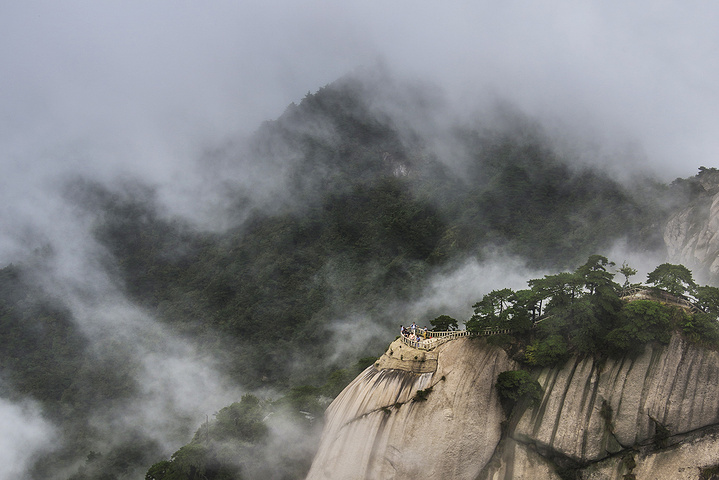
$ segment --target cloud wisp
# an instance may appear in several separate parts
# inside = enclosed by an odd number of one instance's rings
[[[2,462],[0,462],[0,478],[24,478],[25,473],[32,464],[37,454],[51,449],[52,444],[57,438],[57,433],[51,424],[44,419],[39,407],[30,402],[12,403],[0,398],[0,447],[2,451]]]
[[[97,423],[116,427],[127,420],[148,426],[159,441],[173,430],[172,419],[205,413],[237,399],[238,389],[223,382],[213,358],[164,330],[146,313],[123,297],[120,285],[100,266],[106,255],[92,238],[92,220],[62,197],[66,181],[79,175],[111,187],[127,177],[154,185],[166,213],[186,216],[202,229],[227,226],[220,213],[229,208],[222,190],[228,183],[242,186],[249,195],[271,195],[282,166],[261,166],[241,160],[213,163],[213,151],[250,135],[264,121],[278,117],[289,104],[358,67],[380,62],[401,77],[424,81],[438,98],[446,99],[448,118],[470,118],[500,98],[542,121],[575,159],[619,170],[646,170],[665,180],[694,174],[698,165],[716,166],[718,149],[719,63],[715,51],[719,6],[703,2],[574,3],[555,0],[535,6],[520,2],[366,2],[342,5],[324,0],[305,2],[139,2],[42,1],[0,4],[0,61],[6,73],[0,79],[0,265],[31,260],[48,245],[52,253],[37,271],[47,290],[67,301],[79,325],[103,358],[102,348],[123,344],[124,355],[139,359],[135,376],[146,389],[139,393],[135,410],[98,416]],[[468,312],[451,307],[476,302],[500,268],[517,272],[505,281],[513,289],[538,273],[528,273],[518,260],[506,259],[496,264],[468,263],[432,282],[423,300],[409,310],[410,317],[437,310],[465,318]],[[3,448],[1,476],[17,476],[31,458],[25,453],[42,450],[54,433],[34,408],[1,400],[2,425],[25,425],[2,431],[1,444],[21,434],[23,449]],[[342,337],[361,316],[336,325],[336,333]],[[455,155],[450,143],[435,137],[429,141]],[[439,119],[424,130],[447,126]],[[616,161],[628,157],[636,161],[630,165]],[[406,120],[412,113],[393,112]]]

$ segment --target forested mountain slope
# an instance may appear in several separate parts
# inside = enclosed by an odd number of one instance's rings
[[[66,198],[91,225],[94,237],[104,251],[99,263],[128,299],[175,334],[187,339],[218,362],[228,380],[244,389],[280,392],[302,385],[323,385],[332,370],[354,364],[360,356],[379,353],[401,323],[402,305],[412,304],[435,274],[449,272],[467,258],[483,258],[498,251],[521,258],[532,268],[570,268],[621,238],[638,250],[663,252],[662,224],[676,206],[686,203],[690,189],[682,183],[667,187],[646,177],[620,183],[605,173],[562,156],[537,122],[505,106],[497,107],[493,122],[448,119],[441,101],[420,87],[402,84],[379,72],[351,75],[310,94],[276,120],[263,124],[249,141],[236,149],[225,146],[208,155],[208,169],[227,164],[225,230],[203,230],[187,219],[167,215],[153,186],[136,179],[112,186],[77,177],[66,184]],[[95,448],[104,450],[105,470],[121,477],[166,448],[136,433],[119,446],[102,438],[87,421],[87,410],[130,404],[137,387],[133,361],[119,347],[87,354],[87,333],[76,327],[66,300],[43,291],[32,279],[36,265],[52,261],[52,252],[38,252],[35,260],[2,269],[0,341],[17,347],[2,350],[4,395],[31,398],[55,414],[61,429],[76,439],[37,463],[37,478],[46,478],[61,465],[69,468]],[[358,331],[337,330],[338,323],[362,319]],[[256,181],[257,187],[231,179],[239,171]],[[353,344],[351,349],[338,350],[339,343]]]
[[[175,327],[195,335],[216,332],[239,341],[239,351],[229,354],[237,380],[251,386],[264,377],[285,385],[291,373],[285,360],[266,357],[261,348],[278,344],[304,369],[305,358],[320,359],[326,356],[327,325],[333,319],[352,311],[367,312],[384,325],[383,306],[389,301],[413,299],[430,274],[468,256],[481,257],[487,247],[497,246],[537,267],[570,267],[622,237],[639,249],[662,249],[660,224],[666,213],[655,195],[671,196],[667,188],[642,180],[629,188],[594,170],[572,166],[569,159],[558,158],[541,129],[530,120],[509,112],[512,131],[454,128],[452,140],[467,154],[463,159],[441,159],[416,133],[395,126],[392,117],[372,102],[372,94],[382,83],[349,77],[308,96],[274,122],[263,124],[250,149],[264,162],[284,165],[273,203],[238,202],[237,209],[245,209],[245,222],[222,233],[194,232],[179,220],[167,220],[158,214],[149,188],[145,195],[121,196],[91,185],[82,186],[81,204],[91,205],[97,216],[96,234],[113,255],[129,295]]]

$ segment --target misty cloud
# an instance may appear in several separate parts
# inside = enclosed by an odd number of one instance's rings
[[[551,272],[540,272],[528,268],[522,259],[497,252],[487,256],[489,260],[468,259],[450,271],[437,274],[430,281],[424,292],[420,296],[409,308],[410,320],[419,319],[429,327],[429,321],[440,315],[446,314],[456,319],[461,327],[473,314],[472,305],[481,300],[484,295],[492,291],[507,288],[518,290],[527,288],[527,281],[533,278],[539,278]]]
[[[719,100],[715,87],[719,66],[712,48],[716,35],[713,6],[698,4],[677,6],[644,2],[628,6],[596,2],[579,5],[556,1],[534,6],[521,3],[416,5],[411,3],[338,5],[327,2],[265,4],[258,2],[197,4],[168,2],[107,4],[77,1],[3,5],[0,11],[0,60],[9,74],[0,79],[0,149],[2,153],[4,206],[20,216],[28,209],[46,210],[54,199],[44,197],[49,179],[76,172],[110,183],[119,175],[137,176],[161,186],[160,195],[171,210],[187,212],[195,218],[208,218],[215,207],[223,207],[223,198],[215,196],[222,169],[195,162],[208,150],[281,114],[288,104],[360,66],[381,62],[405,78],[421,79],[452,104],[455,111],[470,114],[500,98],[553,126],[560,136],[572,137],[568,130],[594,143],[599,151],[587,161],[614,164],[630,149],[640,164],[666,180],[693,174],[698,166],[716,164],[717,141],[715,113]],[[12,247],[5,237],[0,242],[3,252]]]
[[[163,215],[182,214],[202,229],[221,229],[234,223],[225,216],[244,198],[229,198],[227,192],[239,187],[247,199],[268,203],[282,186],[287,165],[258,164],[244,142],[264,122],[278,117],[290,103],[359,67],[381,63],[397,78],[409,79],[441,114],[429,119],[383,97],[372,107],[391,116],[401,131],[417,130],[448,163],[463,155],[444,134],[455,120],[473,119],[500,100],[541,121],[569,158],[618,170],[646,169],[665,180],[694,174],[698,165],[716,166],[719,141],[717,117],[719,62],[715,52],[719,31],[715,26],[719,6],[697,3],[544,2],[538,6],[519,2],[410,2],[339,4],[323,0],[304,2],[106,2],[41,0],[36,2],[5,2],[0,8],[0,63],[5,73],[0,79],[0,267],[13,262],[26,262],[49,293],[64,300],[100,360],[134,359],[132,378],[143,386],[130,405],[100,413],[93,421],[102,429],[122,429],[124,424],[144,425],[159,442],[177,431],[176,419],[184,418],[196,426],[205,414],[237,399],[240,391],[223,380],[217,358],[165,330],[147,313],[123,297],[121,283],[107,272],[108,253],[92,239],[92,218],[67,199],[66,184],[79,176],[116,189],[121,181],[138,179],[155,187]],[[394,307],[408,321],[446,312],[465,322],[473,304],[494,287],[522,288],[541,273],[528,271],[520,259],[500,257],[488,262],[471,261],[436,276],[416,303]],[[0,400],[1,477],[18,477],[29,461],[56,434],[37,408]],[[364,313],[349,313],[335,322],[331,333],[341,342],[332,360],[351,355],[397,326],[378,326]],[[640,270],[652,262],[619,246],[608,256],[619,263],[625,258]]]
[[[616,136],[638,144],[667,177],[692,174],[697,165],[715,162],[717,93],[713,87],[719,68],[712,47],[718,37],[712,21],[715,7],[702,4],[676,6],[644,2],[625,6],[597,2],[579,5],[556,1],[534,6],[512,1],[498,5],[455,3],[436,5],[395,2],[391,6],[368,3],[341,6],[326,2],[265,4],[260,2],[196,4],[124,2],[116,5],[78,1],[62,3],[38,2],[2,6],[1,58],[8,74],[2,81],[2,149],[19,164],[60,163],[111,176],[118,170],[134,172],[157,181],[173,182],[203,147],[279,115],[289,103],[361,65],[373,63],[377,58],[408,77],[425,78],[447,92],[456,104],[475,105],[489,95],[509,99],[531,114],[560,120],[565,129],[580,125],[610,141]]]
[[[37,455],[52,448],[53,443],[57,437],[52,425],[42,418],[42,413],[37,406],[29,402],[15,404],[0,398],[0,450],[2,454],[0,465],[0,478],[22,478],[26,470],[32,463]]]
[[[330,364],[346,364],[343,359],[357,358],[361,354],[366,351],[368,344],[386,343],[387,327],[377,323],[377,318],[373,318],[365,314],[356,313],[343,318],[338,318],[334,320],[330,327],[332,350],[332,355],[328,360]],[[395,330],[399,331],[399,326]]]

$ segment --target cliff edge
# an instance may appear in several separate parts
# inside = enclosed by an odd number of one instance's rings
[[[307,480],[383,479],[388,480],[475,478],[492,456],[501,436],[501,426],[504,416],[495,387],[497,374],[515,367],[501,348],[487,346],[484,340],[464,338],[447,342],[430,352],[435,359],[420,360],[425,352],[393,343],[377,364],[369,367],[344,389],[326,410],[326,423],[318,451],[308,475]],[[422,370],[437,362],[434,372],[416,373]]]
[[[621,479],[627,478],[672,479],[700,479],[702,470],[719,464],[719,353],[690,344],[677,334],[667,346],[647,346],[639,356],[600,360],[574,358],[560,367],[539,371],[538,380],[545,393],[539,406],[515,413],[506,442],[480,478],[493,480],[517,478],[516,471],[526,471],[537,464],[551,464],[548,474],[533,474],[531,478],[542,479],[574,478]]]
[[[562,365],[533,372],[545,392],[539,406],[516,405],[509,419],[504,415],[495,386],[498,373],[518,368],[500,348],[487,345],[484,340],[467,338],[450,341],[436,349],[436,372],[417,373],[431,361],[403,353],[393,344],[379,361],[361,374],[335,399],[326,412],[327,425],[307,480],[378,479],[482,480],[541,479],[709,479],[719,470],[719,353],[688,343],[678,335],[667,345],[649,345],[638,355],[614,359],[574,358]]]

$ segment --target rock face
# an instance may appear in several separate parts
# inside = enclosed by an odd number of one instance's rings
[[[307,478],[313,480],[373,479],[380,480],[475,478],[492,456],[501,436],[501,423],[504,417],[495,388],[496,377],[501,372],[515,367],[501,348],[487,346],[483,340],[463,338],[446,343],[432,352],[436,354],[436,371],[429,373],[416,373],[421,352],[395,341],[376,365],[368,368],[335,399],[326,412],[326,423],[319,449]],[[409,352],[404,364],[397,362],[401,350]],[[426,392],[426,400],[418,400],[417,390]],[[394,368],[382,368],[389,364]]]
[[[719,353],[699,348],[675,335],[668,346],[648,346],[637,356],[599,362],[590,358],[575,358],[559,367],[534,372],[544,391],[542,402],[534,408],[518,405],[509,419],[505,419],[495,388],[497,374],[517,367],[502,350],[477,339],[456,339],[436,349],[436,366],[436,372],[416,373],[426,367],[412,354],[406,364],[397,361],[398,343],[393,343],[385,356],[355,379],[330,406],[320,447],[307,479],[372,479],[489,480],[532,479],[688,479],[713,478],[710,473],[719,462]],[[417,390],[430,390],[424,402],[416,400]]]
[[[517,425],[514,435],[517,439],[528,440],[561,453],[579,462],[598,460],[620,450],[652,439],[663,426],[673,434],[687,433],[708,425],[719,424],[719,354],[691,346],[675,335],[667,347],[648,348],[637,359],[608,360],[601,364],[591,359],[577,360],[568,363],[561,369],[546,369],[539,374],[539,381],[545,391],[545,398],[539,408],[526,411]]]
[[[590,358],[571,360],[560,368],[546,369],[539,373],[538,379],[545,391],[543,400],[537,408],[526,410],[516,419],[509,435],[523,455],[502,456],[483,478],[502,479],[514,478],[500,473],[507,463],[519,462],[514,468],[525,468],[531,453],[538,452],[562,466],[583,475],[579,478],[621,479],[630,472],[638,478],[698,478],[699,468],[719,464],[719,444],[715,438],[719,428],[719,353],[705,350],[689,344],[678,336],[674,336],[668,346],[647,347],[638,357],[598,362]],[[694,476],[681,476],[690,470]],[[550,475],[535,478],[556,478]]]
[[[685,265],[693,271],[696,277],[705,282],[715,284],[719,282],[719,172],[710,169],[703,171],[694,178],[698,192],[696,197],[689,205],[672,216],[668,221],[665,227],[663,236],[667,251],[668,262]]]

